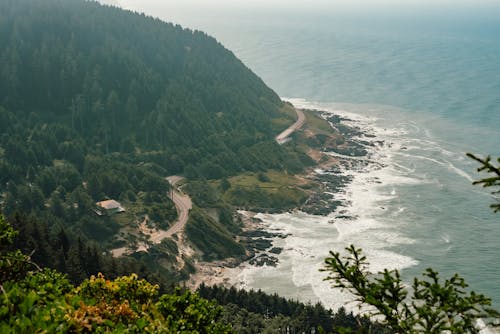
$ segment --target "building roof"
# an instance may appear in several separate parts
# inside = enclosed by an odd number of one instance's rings
[[[115,209],[119,209],[121,208],[121,204],[118,202],[114,200],[104,200],[106,201],[97,202],[96,205],[103,208],[107,210]]]

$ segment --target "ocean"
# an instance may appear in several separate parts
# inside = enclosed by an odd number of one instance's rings
[[[238,286],[273,292],[304,301],[320,301],[331,307],[343,306],[351,297],[332,288],[319,271],[329,250],[338,251],[351,244],[361,247],[372,264],[371,269],[398,268],[407,282],[430,266],[446,277],[459,272],[474,290],[492,297],[496,308],[500,307],[500,214],[494,214],[488,205],[495,201],[488,191],[471,183],[481,176],[474,170],[479,165],[465,156],[466,151],[484,155],[500,156],[500,14],[500,8],[451,8],[385,11],[382,7],[376,12],[283,9],[268,10],[231,8],[226,10],[214,7],[201,12],[149,9],[149,14],[208,32],[228,48],[280,95],[299,107],[314,108],[342,115],[385,144],[371,148],[369,159],[379,162],[364,169],[341,171],[354,177],[352,183],[335,197],[343,202],[342,211],[356,218],[346,221],[329,217],[317,217],[298,212],[283,214],[258,214],[267,228],[291,235],[275,241],[275,246],[283,247],[277,267],[255,267],[247,265],[233,282]],[[132,9],[148,11],[148,7],[137,7]]]

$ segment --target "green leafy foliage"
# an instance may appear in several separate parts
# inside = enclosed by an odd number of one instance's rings
[[[5,245],[9,245],[13,243],[14,239],[18,233],[18,232],[13,229],[5,220],[3,216],[4,215],[0,215],[0,245],[5,246]]]
[[[50,269],[39,272],[31,273],[21,280],[5,282],[2,286],[3,293],[0,297],[0,328],[2,333],[55,332],[94,333],[222,333],[230,333],[230,327],[218,322],[221,310],[217,305],[189,292],[158,296],[158,287],[138,278],[134,275],[120,277],[114,280],[108,280],[102,275],[92,276],[75,289],[63,275]]]
[[[480,333],[475,322],[481,318],[492,319],[500,314],[491,308],[491,299],[481,294],[465,290],[468,286],[463,278],[456,274],[452,277],[442,281],[436,271],[430,268],[423,273],[422,278],[414,278],[411,293],[404,284],[397,270],[385,270],[377,274],[373,274],[367,271],[367,262],[361,251],[352,245],[346,249],[348,255],[342,256],[336,252],[330,252],[330,257],[326,258],[324,271],[330,273],[326,279],[334,282],[334,286],[349,290],[357,299],[362,304],[371,306],[371,313],[384,316],[382,322],[395,332],[400,333],[441,333],[445,332],[458,333]]]
[[[154,321],[154,299],[157,295],[158,286],[153,285],[146,281],[138,278],[135,274],[119,277],[113,281],[108,280],[100,273],[98,276],[92,276],[74,290],[72,301],[74,308],[69,310],[66,315],[66,320],[69,324],[70,329],[75,331],[106,332],[115,329],[128,329],[134,332],[141,330],[148,332],[155,328]]]
[[[11,246],[18,232],[13,229],[5,220],[3,216],[0,213],[0,284],[6,281],[23,277],[27,271],[33,268],[39,268],[36,264],[31,261],[30,257],[24,254],[19,249],[12,249]]]
[[[61,333],[65,332],[82,333],[231,333],[230,327],[219,322],[221,308],[214,303],[204,299],[193,293],[176,290],[174,294],[158,296],[159,285],[154,285],[134,274],[118,277],[114,280],[108,280],[101,274],[85,279],[77,288],[71,284],[65,275],[50,269],[41,269],[32,263],[30,257],[23,254],[18,250],[10,251],[5,248],[12,240],[15,232],[0,215],[0,240],[4,241],[0,250],[0,271],[2,279],[0,283],[0,333]],[[12,253],[24,256],[22,262],[4,261],[12,258]],[[17,275],[5,275],[9,271],[14,271]]]
[[[178,288],[173,295],[163,295],[159,300],[157,307],[160,313],[166,318],[167,322],[176,332],[187,333],[195,332],[200,334],[221,333],[230,333],[230,326],[213,321],[221,315],[222,308],[215,303],[202,298],[197,294],[187,290],[183,292]]]
[[[481,186],[485,187],[500,187],[500,158],[497,158],[496,161],[498,165],[494,166],[491,162],[492,160],[490,156],[483,158],[478,157],[470,153],[467,153],[467,156],[475,160],[482,165],[476,170],[479,172],[486,172],[493,176],[486,177],[474,182],[473,184],[483,185]],[[500,203],[491,204],[491,208],[496,212],[500,212]],[[500,190],[496,190],[491,193],[494,195],[500,194]]]

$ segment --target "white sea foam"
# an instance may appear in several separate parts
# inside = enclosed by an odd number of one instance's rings
[[[244,265],[241,274],[232,281],[239,287],[260,289],[303,301],[321,302],[326,306],[335,309],[342,306],[353,312],[360,312],[351,295],[331,287],[330,283],[324,280],[326,273],[320,271],[329,251],[342,252],[351,244],[362,248],[370,263],[370,270],[375,272],[385,268],[414,270],[419,264],[418,260],[403,252],[407,249],[418,249],[418,259],[441,258],[457,251],[457,238],[453,230],[442,230],[436,222],[439,216],[447,210],[440,201],[429,202],[426,198],[429,193],[444,194],[461,180],[470,184],[471,178],[464,170],[464,158],[448,146],[445,147],[424,128],[413,122],[394,122],[392,127],[383,122],[380,111],[376,116],[366,116],[336,105],[310,103],[304,100],[292,99],[292,103],[297,107],[321,110],[349,119],[346,123],[360,128],[362,133],[374,134],[374,138],[362,136],[361,140],[374,142],[374,146],[367,146],[369,153],[367,157],[352,157],[334,153],[329,153],[350,163],[338,166],[339,172],[350,177],[352,181],[338,193],[330,193],[334,200],[343,203],[334,214],[327,217],[312,216],[301,212],[271,215],[259,214],[267,229],[289,235],[285,238],[277,238],[273,245],[284,249],[278,256],[279,264],[275,267],[258,267]],[[424,231],[424,238],[406,232],[409,228],[413,231]],[[332,173],[318,168],[315,172],[319,175]],[[436,234],[428,235],[427,228],[432,228]]]
[[[448,169],[454,172],[458,175],[463,177],[464,178],[468,181],[472,183],[474,180],[471,176],[461,169],[457,167],[453,164],[450,161],[448,164]]]
[[[284,249],[278,256],[279,262],[277,267],[256,267],[245,265],[240,275],[234,278],[233,283],[240,287],[262,289],[269,292],[277,292],[285,296],[311,302],[320,301],[328,307],[336,308],[343,306],[354,312],[359,311],[356,304],[347,303],[353,299],[349,294],[332,288],[330,283],[323,280],[327,274],[319,271],[323,266],[324,260],[330,250],[341,252],[351,244],[361,247],[371,263],[370,270],[376,272],[385,268],[400,269],[411,267],[418,263],[415,259],[392,251],[393,246],[413,244],[414,240],[401,234],[396,227],[382,218],[386,215],[387,205],[398,198],[398,186],[403,185],[414,185],[432,181],[411,175],[414,169],[401,165],[393,165],[391,160],[398,152],[404,144],[399,138],[409,132],[421,131],[417,126],[411,124],[401,128],[382,128],[374,125],[378,118],[366,116],[321,104],[314,104],[301,99],[289,99],[296,107],[314,109],[337,114],[350,120],[345,122],[362,129],[362,132],[375,134],[374,142],[382,140],[390,144],[370,146],[370,157],[353,157],[330,153],[340,158],[355,161],[373,161],[367,166],[355,168],[340,167],[343,173],[352,177],[352,182],[341,192],[333,194],[335,199],[346,203],[338,209],[346,216],[351,216],[353,219],[335,219],[335,215],[324,217],[313,216],[300,212],[272,215],[259,213],[256,217],[263,221],[267,229],[290,235],[283,239],[276,239],[274,245]],[[399,207],[393,210],[394,215],[401,216],[406,209]],[[327,171],[316,169],[316,173],[323,174]]]

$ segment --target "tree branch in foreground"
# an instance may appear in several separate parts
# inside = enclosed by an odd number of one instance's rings
[[[481,294],[466,291],[467,285],[464,279],[457,274],[443,282],[436,271],[429,268],[423,273],[422,278],[415,278],[410,292],[402,281],[398,270],[385,270],[376,274],[368,273],[366,258],[362,255],[362,251],[352,245],[346,249],[348,255],[342,256],[338,253],[330,252],[330,257],[325,259],[325,267],[321,270],[330,273],[326,279],[334,282],[334,286],[346,289],[355,295],[358,301],[365,305],[373,306],[376,310],[372,315],[382,315],[384,324],[397,333],[441,333],[445,331],[453,333],[479,333],[477,326],[478,319],[495,320],[500,316],[498,312],[490,308],[492,300]]]
[[[487,177],[473,182],[474,185],[480,184],[484,187],[500,187],[500,158],[496,159],[499,166],[494,166],[491,162],[491,157],[489,156],[483,159],[478,157],[471,153],[467,153],[467,156],[472,159],[475,160],[481,164],[481,166],[477,168],[477,172],[481,172],[485,171],[489,174],[493,174],[493,176]],[[494,212],[500,212],[500,203],[495,203],[490,205]],[[500,190],[496,190],[491,192],[494,195],[500,194]],[[496,200],[499,201],[499,199]]]

